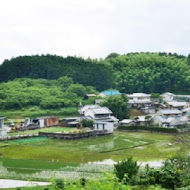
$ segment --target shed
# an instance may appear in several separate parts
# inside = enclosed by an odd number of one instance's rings
[[[41,127],[46,127],[58,125],[59,121],[59,119],[57,117],[53,116],[44,116],[46,117],[41,117],[33,119],[33,123],[39,123],[37,124]]]
[[[120,126],[131,126],[135,124],[134,120],[130,119],[125,119],[120,122]]]

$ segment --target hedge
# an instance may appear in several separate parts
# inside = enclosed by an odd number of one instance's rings
[[[133,130],[131,131],[136,130],[134,131],[138,130],[142,130],[154,132],[158,132],[169,133],[176,133],[179,131],[175,128],[164,128],[158,127],[148,126],[150,127],[144,126],[119,126],[118,129],[121,130],[129,130],[129,131]]]

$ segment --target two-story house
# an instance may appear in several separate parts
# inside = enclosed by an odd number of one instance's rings
[[[155,109],[154,105],[151,100],[150,97],[151,95],[150,94],[140,93],[135,93],[127,95],[129,100],[128,101],[128,106],[131,108],[135,108],[139,109],[145,113],[147,114],[154,113],[155,113]]]

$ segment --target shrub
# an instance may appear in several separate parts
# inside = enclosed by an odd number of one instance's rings
[[[94,128],[93,127],[93,120],[85,119],[84,119],[81,121],[81,125],[84,127]]]
[[[175,128],[165,128],[159,127],[147,126],[149,127],[145,126],[119,126],[118,129],[121,130],[144,130],[153,132],[157,132],[170,133],[176,133],[179,131]]]
[[[131,157],[126,160],[121,161],[114,165],[114,171],[119,180],[120,181],[124,181],[126,183],[131,183],[135,181],[134,177],[137,175],[139,169],[139,165],[138,167],[137,162],[132,159],[132,157]]]

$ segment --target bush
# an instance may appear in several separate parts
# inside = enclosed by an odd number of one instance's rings
[[[82,127],[86,127],[93,128],[93,120],[85,119],[84,118],[81,122]]]
[[[136,161],[134,161],[131,157],[126,160],[121,161],[114,165],[114,171],[119,180],[120,181],[124,181],[125,183],[129,183],[129,184],[135,181],[135,179],[134,179],[138,172],[139,168],[139,166],[138,166]]]
[[[164,188],[170,189],[174,189],[182,187],[186,187],[186,186],[190,185],[190,158],[186,157],[175,157],[177,158],[172,158],[165,161],[164,166],[163,166],[159,169],[153,169],[147,168],[146,175],[145,173],[144,178],[148,179],[148,183],[151,184],[158,184],[160,185]]]
[[[121,130],[130,130],[128,131],[132,130],[136,130],[134,131],[139,130],[143,130],[152,132],[156,132],[171,133],[176,133],[179,131],[175,128],[166,128],[158,127],[148,126],[150,127],[144,126],[119,126],[118,129]]]

